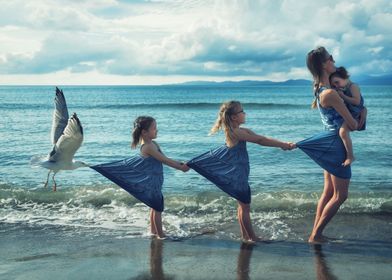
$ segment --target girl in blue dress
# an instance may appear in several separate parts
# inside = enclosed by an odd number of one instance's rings
[[[198,156],[187,163],[187,165],[209,180],[238,201],[237,217],[239,222],[242,240],[246,242],[254,242],[259,240],[253,230],[250,217],[250,213],[251,191],[248,183],[249,169],[249,161],[246,146],[246,142],[252,142],[263,146],[278,147],[287,150],[294,148],[295,144],[285,142],[259,135],[246,128],[240,127],[245,121],[245,113],[239,101],[230,101],[225,103],[221,106],[217,120],[211,130],[211,135],[222,129],[225,134],[225,145]]]
[[[140,154],[130,158],[110,163],[93,166],[92,168],[114,182],[128,192],[151,208],[150,217],[151,233],[161,239],[165,238],[162,227],[162,219],[161,215],[164,209],[164,201],[162,193],[163,175],[163,168],[162,163],[185,172],[190,168],[182,162],[176,161],[165,156],[162,152],[158,144],[154,140],[157,136],[157,124],[154,118],[147,116],[140,116],[134,122],[134,128],[132,134],[132,142],[131,147],[135,149],[140,143]]]
[[[347,71],[344,67],[338,67],[335,72],[330,75],[329,79],[331,84],[336,90],[339,95],[344,101],[348,109],[354,118],[358,121],[361,113],[365,109],[364,104],[364,100],[361,94],[360,89],[357,84],[353,83],[349,78],[350,76]],[[344,144],[347,153],[347,157],[343,163],[344,166],[350,165],[354,160],[354,156],[352,142],[350,136],[350,129],[345,121],[339,129],[339,134]],[[365,125],[357,129],[359,130],[365,130]]]

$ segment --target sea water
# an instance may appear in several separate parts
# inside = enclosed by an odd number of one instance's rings
[[[140,151],[129,149],[134,118],[141,115],[151,115],[157,120],[158,130],[157,142],[168,157],[185,161],[225,143],[223,134],[208,136],[222,102],[235,99],[241,102],[246,113],[246,127],[259,134],[287,141],[296,142],[323,130],[318,111],[310,108],[313,96],[310,86],[219,87],[185,86],[62,86],[70,115],[76,111],[83,126],[84,141],[74,158],[92,165],[114,161],[134,155]],[[52,148],[50,137],[55,86],[1,86],[0,94],[0,225],[26,227],[34,225],[69,228],[79,232],[90,231],[118,236],[144,236],[148,226],[148,208],[113,183],[90,168],[82,168],[72,171],[61,171],[56,176],[59,191],[51,192],[51,179],[48,188],[43,188],[48,171],[42,168],[31,168],[29,163],[32,156],[48,154]],[[391,240],[392,176],[391,118],[392,86],[361,86],[368,113],[367,130],[351,133],[356,160],[353,164],[349,198],[344,204],[330,229],[332,235],[343,237],[356,237],[364,239]],[[270,239],[306,240],[311,229],[317,201],[323,186],[323,170],[300,150],[288,151],[248,143],[251,170],[249,180],[252,192],[252,217],[256,232]],[[163,191],[165,199],[164,226],[167,232],[178,236],[189,237],[211,230],[217,238],[235,238],[239,236],[236,221],[236,202],[192,170],[186,173],[165,167]]]

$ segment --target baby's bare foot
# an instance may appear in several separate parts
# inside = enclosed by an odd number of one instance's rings
[[[352,164],[354,162],[355,158],[354,157],[352,158],[347,158],[342,164],[342,166],[348,166]]]

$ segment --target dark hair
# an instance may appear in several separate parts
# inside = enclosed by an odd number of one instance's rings
[[[335,69],[337,70],[329,76],[330,84],[331,82],[331,81],[333,77],[337,77],[343,79],[349,79],[350,76],[346,69],[343,67],[339,67]]]
[[[155,121],[155,119],[149,116],[140,116],[136,118],[133,124],[132,139],[131,148],[135,149],[140,142],[140,141],[142,130],[148,130],[153,122]]]
[[[316,95],[318,91],[323,69],[322,64],[325,63],[327,55],[327,51],[324,47],[320,46],[310,51],[307,55],[306,62],[308,70],[309,70],[313,77],[314,95],[314,100],[312,104],[312,108],[316,108],[316,100],[317,96]]]

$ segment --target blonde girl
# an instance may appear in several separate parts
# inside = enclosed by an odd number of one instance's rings
[[[246,118],[246,114],[240,102],[236,101],[229,101],[222,104],[216,121],[211,130],[211,135],[223,129],[225,136],[225,145],[222,146],[203,154],[186,163],[187,165],[219,187],[222,190],[237,200],[238,204],[237,215],[241,233],[241,237],[244,242],[255,242],[261,239],[256,236],[253,229],[250,216],[251,193],[248,181],[249,171],[249,160],[246,146],[246,142],[251,142],[262,146],[277,147],[286,150],[294,148],[294,144],[259,135],[248,129],[240,126],[245,123]]]

